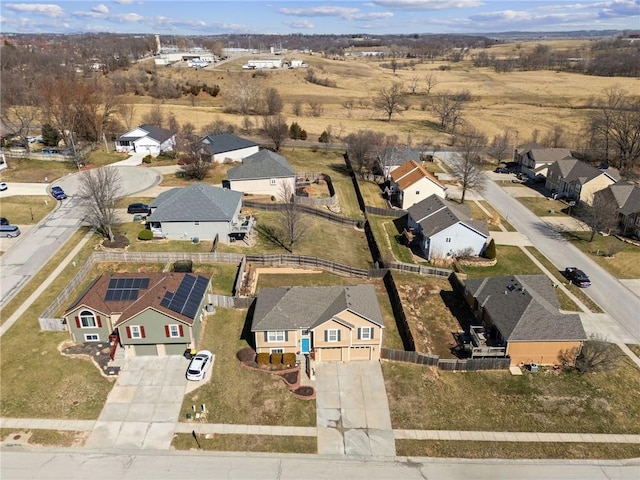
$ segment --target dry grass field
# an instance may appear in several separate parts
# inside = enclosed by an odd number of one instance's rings
[[[600,95],[603,89],[616,85],[633,92],[637,87],[637,79],[600,77],[551,71],[496,73],[491,68],[473,68],[470,58],[482,50],[472,50],[466,60],[457,63],[443,62],[422,63],[393,73],[390,69],[381,67],[381,61],[356,57],[338,60],[299,54],[290,55],[302,59],[314,69],[317,77],[335,81],[337,87],[333,88],[312,84],[305,80],[306,69],[283,70],[243,71],[240,66],[249,58],[240,58],[215,67],[198,70],[176,67],[157,67],[159,75],[181,83],[198,82],[221,86],[220,94],[215,98],[202,93],[196,98],[193,106],[188,98],[166,101],[159,106],[165,114],[173,113],[179,122],[191,122],[198,128],[219,119],[240,127],[243,115],[223,113],[233,84],[241,77],[251,77],[254,84],[278,89],[285,102],[284,113],[289,123],[296,121],[309,133],[309,140],[314,140],[330,125],[333,133],[341,137],[360,129],[369,129],[396,134],[404,141],[410,140],[413,145],[443,143],[449,136],[435,127],[437,119],[429,109],[422,110],[421,106],[427,99],[425,78],[431,74],[437,82],[431,92],[431,96],[447,91],[455,92],[468,90],[473,98],[466,105],[464,116],[466,122],[491,137],[506,130],[517,132],[520,144],[527,141],[536,129],[542,135],[553,126],[560,125],[577,143],[582,123],[592,99]],[[360,107],[361,101],[369,103],[380,88],[399,82],[408,87],[415,77],[419,80],[416,94],[408,96],[412,107],[401,115],[394,115],[390,123],[385,121],[382,112]],[[539,42],[499,45],[487,51],[500,56],[517,55],[519,51],[534,48]],[[133,97],[129,99],[136,104],[135,115],[138,122],[155,102],[148,97]],[[554,48],[580,51],[586,42],[567,40],[548,42]],[[321,102],[324,108],[320,117],[311,117],[308,105],[309,100]],[[292,106],[295,100],[303,101],[303,112],[301,116],[292,115]],[[346,100],[353,100],[356,106],[350,111],[342,106]],[[259,125],[261,117],[253,116],[253,123]]]

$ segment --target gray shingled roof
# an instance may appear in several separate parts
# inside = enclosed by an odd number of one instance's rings
[[[567,148],[546,148],[537,146],[530,148],[522,153],[526,154],[529,153],[529,156],[537,163],[551,163],[561,159],[572,158],[571,150]]]
[[[640,187],[623,181],[621,181],[611,185],[607,188],[611,193],[615,200],[617,206],[620,213],[626,216],[640,211]]]
[[[616,181],[620,179],[619,172],[613,168],[609,168],[605,170],[600,170],[582,161],[573,158],[571,159],[564,159],[556,161],[561,175],[567,183],[576,182],[582,185],[604,173],[612,178]]]
[[[421,152],[417,150],[404,147],[394,147],[390,155],[387,162],[389,166],[398,166],[410,160],[414,160],[419,162],[421,159]]]
[[[162,143],[170,138],[175,135],[172,131],[162,128],[151,125],[144,124],[139,127],[139,128],[148,132],[148,136]]]
[[[462,223],[488,237],[489,233],[488,227],[485,221],[476,220],[471,218],[469,214],[463,209],[461,205],[456,205],[434,194],[411,206],[407,210],[412,219],[420,225],[425,236],[429,237],[457,223]]]
[[[384,321],[377,300],[374,287],[370,285],[356,285],[354,286],[309,287],[285,287],[260,290],[256,301],[251,329],[252,332],[263,331],[305,329],[313,328],[332,318],[336,314],[347,309],[383,327]]]
[[[289,177],[295,176],[295,172],[284,157],[269,150],[263,149],[256,153],[244,158],[241,164],[228,170],[227,175],[229,180],[242,180]]]
[[[201,221],[205,222],[220,221],[231,221],[241,201],[242,193],[218,187],[197,183],[183,188],[175,188],[161,193],[151,204],[152,209],[157,207],[147,219],[152,222],[183,221]]]
[[[203,147],[208,153],[212,155],[239,150],[250,147],[257,146],[258,144],[249,140],[227,133],[220,133],[218,134],[210,134],[205,136],[201,141]]]
[[[559,310],[559,306],[554,287],[545,275],[516,275],[508,276],[468,279],[465,283],[467,289],[487,312],[498,329],[507,342],[522,341],[569,341],[586,340],[586,335],[578,314],[562,314]]]

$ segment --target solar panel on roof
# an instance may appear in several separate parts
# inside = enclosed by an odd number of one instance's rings
[[[134,278],[126,278],[124,282],[124,288],[132,288],[134,283]]]
[[[145,277],[145,278],[138,279],[140,280],[140,284],[139,288],[142,289],[146,289],[149,287],[150,279]]]
[[[107,290],[105,297],[105,301],[112,301],[113,299],[113,290]]]
[[[190,318],[194,318],[197,312],[199,306],[208,284],[208,280],[204,277],[195,277],[187,274],[183,279],[175,293],[166,306],[173,311],[184,315]],[[167,300],[168,291],[160,305]]]
[[[114,288],[117,283],[117,279],[113,278],[111,279],[110,279],[108,287],[109,289]]]
[[[150,281],[149,277],[137,278],[132,278],[129,277],[125,278],[110,278],[107,290],[105,294],[105,301],[134,301],[138,299],[139,294],[139,290],[148,288]]]

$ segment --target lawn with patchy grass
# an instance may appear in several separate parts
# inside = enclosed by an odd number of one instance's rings
[[[24,159],[12,159],[7,160],[9,167],[0,173],[0,179],[4,182],[31,183],[50,183],[70,173],[77,173],[77,167],[71,162],[62,162],[42,160]]]
[[[383,259],[389,259],[406,263],[414,263],[413,255],[410,248],[401,243],[403,237],[400,234],[406,224],[406,217],[396,218],[370,214],[368,216],[369,222]]]
[[[640,254],[640,248],[634,245],[619,240],[613,236],[604,236],[596,234],[592,242],[589,241],[591,234],[590,232],[569,232],[564,234],[564,237],[576,247],[582,251],[615,277],[621,279],[635,279],[640,278],[640,261],[638,261]],[[615,252],[613,256],[607,256],[610,252]]]
[[[580,288],[573,284],[569,284],[567,280],[558,269],[555,265],[554,265],[538,250],[534,247],[530,246],[526,246],[527,251],[530,253],[548,269],[554,276],[556,278],[592,312],[597,313],[603,313],[603,310]],[[579,311],[579,309],[575,303],[561,290],[556,289],[561,304],[560,308],[564,310],[573,311]]]
[[[411,456],[449,458],[485,459],[489,458],[504,459],[560,459],[581,460],[618,459],[637,458],[640,454],[640,446],[632,444],[598,443],[509,442],[410,440],[396,440],[396,452],[398,456]]]
[[[309,214],[303,214],[306,231],[303,238],[294,245],[293,254],[313,256],[332,261],[361,268],[370,268],[373,264],[364,233],[348,225],[340,225]],[[257,220],[257,237],[256,245],[250,248],[235,244],[218,244],[218,251],[223,252],[262,254],[287,254],[291,253],[280,244],[279,240],[283,238],[282,229],[282,215],[278,212],[274,212],[255,210],[253,214]]]
[[[31,225],[36,224],[53,211],[57,203],[52,197],[46,196],[8,196],[2,198],[2,214],[8,218],[11,224],[16,225]]]
[[[115,234],[125,235],[130,243],[127,251],[138,252],[165,252],[206,253],[212,250],[213,241],[208,240],[200,240],[197,244],[190,240],[170,240],[166,239],[138,240],[138,235],[140,231],[145,229],[145,226],[139,222],[129,222],[116,225]]]
[[[32,430],[0,429],[0,439],[5,440],[8,436],[10,440],[17,436],[21,438],[15,438],[15,442],[24,442],[26,438],[29,445],[42,446],[69,447],[79,447],[83,446],[90,432],[82,431],[64,431],[37,429]]]
[[[568,208],[566,204],[558,200],[554,200],[550,198],[534,197],[514,197],[538,217],[555,216],[560,216],[565,217],[567,216],[566,212]]]
[[[89,153],[89,155],[84,159],[84,163],[95,166],[102,166],[111,164],[128,158],[130,156],[126,153],[121,153],[113,151],[108,151],[102,148],[98,148]]]
[[[489,277],[505,275],[531,275],[542,274],[541,270],[533,263],[519,247],[513,246],[497,245],[497,262],[495,266],[490,267],[468,266],[464,266],[464,271],[470,278],[481,277]]]
[[[213,434],[211,435],[198,435],[198,441],[202,450],[211,451],[254,452],[288,453],[311,454],[317,454],[317,437],[290,436],[223,434]],[[174,434],[172,447],[179,450],[198,450],[198,445],[192,434],[181,434]]]
[[[204,179],[200,180],[196,180],[186,177],[180,169],[176,172],[163,175],[163,178],[160,185],[164,187],[170,186],[175,187],[185,187],[195,183],[204,183],[210,185],[221,185],[223,180],[227,179],[227,171],[240,163],[230,164],[213,163],[209,169]]]
[[[283,381],[277,376],[244,368],[236,358],[236,353],[242,348],[248,346],[247,339],[250,334],[245,327],[247,309],[227,309],[218,307],[215,314],[207,316],[204,331],[198,348],[211,350],[215,356],[211,381],[185,396],[182,409],[182,417],[191,410],[191,405],[206,404],[209,408],[206,421],[212,423],[307,426],[315,426],[316,422],[315,402],[297,399],[286,387]]]
[[[388,204],[382,195],[382,191],[379,185],[375,183],[361,179],[359,178],[358,183],[365,205],[373,207],[385,208],[389,208]]]
[[[513,376],[507,371],[447,372],[416,365],[393,362],[382,362],[393,427],[399,429],[510,431],[535,432],[617,433],[640,434],[640,403],[636,401],[640,393],[640,376],[636,365],[623,356],[613,371],[593,374],[580,374],[574,371],[555,371],[545,368],[534,374],[525,371],[523,376]]]
[[[341,276],[327,272],[321,273],[289,273],[285,274],[275,273],[261,273],[258,278],[256,290],[256,295],[262,288],[273,288],[293,286],[313,287],[320,286],[349,285],[353,285],[361,283],[370,283],[369,279],[364,279]]]
[[[479,203],[487,210],[491,213],[492,218],[499,218],[500,224],[504,227],[507,232],[515,232],[518,230],[510,224],[497,210],[495,210],[491,204],[485,200],[481,200],[476,203]]]

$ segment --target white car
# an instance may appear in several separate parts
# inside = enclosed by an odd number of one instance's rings
[[[4,182],[0,182],[0,191],[4,191],[8,189],[8,187],[6,183]]]
[[[210,368],[213,361],[213,354],[209,351],[203,350],[198,352],[191,360],[187,369],[186,376],[187,380],[194,381],[198,381],[204,379],[206,371]]]

